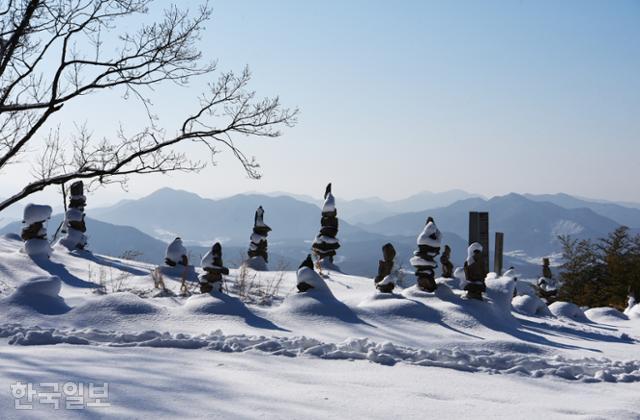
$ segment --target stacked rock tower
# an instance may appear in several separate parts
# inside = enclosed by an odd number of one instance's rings
[[[45,225],[46,221],[51,217],[52,212],[52,208],[47,205],[28,204],[24,209],[23,224],[25,225],[22,230],[21,237],[25,242],[24,249],[26,254],[30,256],[42,255],[49,256],[51,252],[51,248],[47,239],[47,231]]]
[[[86,204],[86,198],[84,194],[83,181],[77,181],[72,184],[70,188],[69,207],[65,214],[64,231],[67,234],[58,242],[70,250],[78,249],[83,250],[87,245],[85,217],[84,211]]]
[[[269,226],[264,223],[264,211],[261,205],[255,212],[253,232],[250,238],[250,244],[248,252],[249,259],[247,264],[250,268],[261,271],[266,271],[267,269],[268,258],[267,247],[267,236],[271,229]]]
[[[417,239],[418,250],[415,251],[413,256],[410,261],[411,265],[415,268],[415,274],[417,278],[417,286],[422,290],[432,292],[436,290],[437,286],[435,279],[435,268],[438,266],[434,259],[439,253],[441,244],[442,234],[438,229],[432,217],[429,217],[423,230]]]
[[[333,258],[336,254],[336,251],[340,246],[337,236],[338,230],[338,225],[337,210],[335,206],[335,199],[331,191],[331,182],[326,187],[324,198],[325,199],[322,210],[321,224],[321,228],[319,233],[314,240],[312,246],[313,252],[317,257],[321,266],[333,265]]]
[[[208,293],[214,291],[221,292],[223,279],[222,275],[229,275],[229,269],[224,266],[222,258],[222,248],[220,243],[216,242],[212,247],[212,249],[202,258],[201,263],[202,269],[206,272],[200,276],[200,288],[202,293]]]

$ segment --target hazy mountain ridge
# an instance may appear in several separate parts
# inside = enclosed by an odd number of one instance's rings
[[[635,208],[611,202],[603,201],[595,201],[579,198],[563,193],[555,194],[523,194],[524,197],[534,201],[546,201],[568,209],[588,208],[596,213],[609,218],[622,225],[632,228],[640,228],[640,208]]]
[[[253,221],[253,214],[258,205],[264,205],[266,222],[274,229],[268,237],[272,268],[282,265],[294,268],[310,251],[310,243],[319,228],[321,199],[316,203],[304,202],[283,193],[270,195],[241,194],[221,199],[209,199],[190,192],[165,188],[139,199],[125,199],[112,206],[100,208],[87,208],[90,249],[99,254],[118,256],[129,250],[143,251],[142,260],[157,264],[162,263],[167,242],[180,235],[190,250],[194,264],[199,264],[199,259],[216,240],[223,242],[225,259],[234,264],[239,264],[245,256]],[[346,272],[363,275],[375,275],[381,247],[386,242],[392,242],[398,251],[398,263],[409,269],[408,260],[415,249],[415,239],[428,216],[434,216],[444,235],[443,243],[451,246],[454,265],[461,265],[466,255],[468,220],[468,211],[489,211],[491,236],[497,230],[505,232],[505,251],[512,255],[505,257],[505,266],[515,265],[526,273],[537,273],[536,261],[538,257],[558,253],[557,235],[569,234],[579,238],[600,238],[619,226],[617,222],[585,206],[589,205],[602,211],[619,210],[616,204],[587,202],[565,194],[539,195],[509,194],[487,200],[481,197],[469,197],[441,207],[391,215],[376,223],[353,225],[346,221],[345,213],[358,211],[369,206],[372,212],[381,205],[389,206],[391,202],[376,198],[337,201],[340,224],[339,238],[342,245],[336,259]],[[16,222],[0,229],[1,233],[20,232],[21,224]],[[413,203],[443,193],[420,193],[407,201]],[[49,223],[49,235],[53,234],[63,216],[57,214]],[[437,198],[445,201],[456,195],[472,195],[462,191]]]
[[[449,230],[462,237],[466,237],[468,230],[468,211],[489,211],[490,221],[491,240],[495,231],[505,232],[505,251],[524,250],[529,256],[543,256],[558,251],[558,235],[569,234],[578,238],[597,238],[605,236],[620,225],[619,224],[586,208],[566,209],[552,203],[530,200],[521,195],[513,193],[487,200],[479,198],[473,198],[459,201],[447,207],[402,214],[387,218],[377,223],[361,227],[382,234],[394,233],[404,235],[409,234],[417,223],[429,216],[434,217],[441,229]]]

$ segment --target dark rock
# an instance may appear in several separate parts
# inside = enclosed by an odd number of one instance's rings
[[[395,282],[383,282],[384,279],[392,273],[396,251],[391,243],[387,243],[382,247],[383,259],[379,261],[378,273],[374,280],[376,287],[380,292],[387,293],[391,293],[395,287]]]
[[[453,278],[453,265],[450,260],[451,248],[447,245],[445,245],[443,253],[440,258],[440,261],[442,269],[442,278]]]

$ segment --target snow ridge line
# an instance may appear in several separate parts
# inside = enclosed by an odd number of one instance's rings
[[[396,345],[389,342],[377,343],[367,338],[349,338],[340,343],[325,343],[309,337],[274,337],[239,335],[225,335],[219,329],[206,335],[171,334],[167,332],[149,331],[138,333],[122,333],[92,329],[59,329],[22,326],[18,324],[0,325],[0,337],[9,339],[9,344],[26,346],[59,344],[90,345],[117,347],[147,347],[212,350],[226,352],[240,352],[257,351],[274,355],[293,357],[313,357],[338,360],[367,360],[374,363],[391,366],[400,362],[413,365],[447,368],[463,371],[497,374],[516,374],[532,377],[552,376],[582,382],[640,382],[640,360],[615,361],[605,358],[584,358],[572,359],[558,355],[549,357],[524,353],[498,352],[486,349],[477,350],[455,347],[426,350]]]

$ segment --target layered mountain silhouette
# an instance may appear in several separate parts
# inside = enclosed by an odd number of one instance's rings
[[[415,230],[415,226],[428,216],[433,216],[440,226],[462,237],[466,237],[468,230],[468,211],[488,211],[490,215],[490,231],[492,236],[495,231],[505,232],[505,251],[523,250],[528,256],[544,256],[559,251],[558,235],[569,235],[576,238],[597,238],[605,236],[619,226],[618,223],[587,208],[568,209],[549,202],[531,200],[522,195],[513,193],[487,200],[480,198],[473,198],[459,201],[446,207],[402,214],[386,218],[374,224],[360,226],[374,233],[405,235]]]
[[[467,251],[468,211],[489,211],[491,240],[495,231],[505,232],[505,267],[513,265],[526,274],[535,275],[539,272],[538,258],[559,252],[558,236],[567,234],[577,238],[597,238],[605,236],[620,225],[639,226],[638,210],[614,203],[590,201],[563,194],[544,195],[512,194],[486,199],[461,191],[452,191],[444,193],[421,193],[407,199],[394,202],[373,198],[353,200],[337,200],[340,230],[338,235],[342,245],[336,260],[345,272],[362,275],[374,275],[384,242],[392,242],[398,251],[398,263],[409,269],[408,260],[415,248],[415,239],[429,216],[433,216],[444,235],[444,243],[451,246],[454,265],[462,265]],[[269,249],[272,268],[296,267],[310,250],[311,242],[319,227],[321,201],[305,196],[291,197],[284,193],[260,194],[243,194],[221,199],[208,199],[189,192],[165,188],[139,199],[122,201],[112,206],[101,208],[87,208],[88,220],[89,248],[99,254],[119,256],[132,249],[141,252],[140,260],[161,264],[167,243],[178,235],[184,239],[196,264],[213,242],[219,240],[223,242],[225,260],[238,265],[246,255],[255,209],[261,204],[265,209],[265,220],[273,229],[269,236]],[[363,219],[367,213],[379,215],[388,212],[393,213],[374,223],[349,224],[349,216]],[[0,233],[18,233],[22,227],[18,221],[1,228]],[[57,214],[49,223],[49,234],[54,232],[63,216]],[[448,204],[412,211],[400,211],[405,208],[416,208],[430,203]]]

